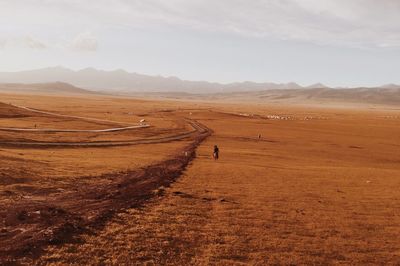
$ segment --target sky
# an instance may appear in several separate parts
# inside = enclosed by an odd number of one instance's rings
[[[400,83],[400,0],[394,0],[0,0],[0,71],[16,71],[57,66],[63,66],[76,70],[89,67],[107,70],[124,69],[128,71],[151,75],[174,76],[188,80],[206,80],[226,83],[240,81],[271,82],[296,82],[304,86],[319,82],[331,86],[375,86],[391,83]]]

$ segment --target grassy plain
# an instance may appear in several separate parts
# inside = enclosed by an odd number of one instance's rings
[[[245,264],[257,265],[272,264],[400,264],[400,122],[400,110],[393,107],[377,106],[338,107],[274,104],[249,104],[140,100],[102,96],[76,97],[1,95],[2,102],[71,115],[99,118],[128,123],[144,118],[151,124],[152,128],[92,136],[81,134],[62,134],[58,137],[42,134],[23,135],[0,132],[0,139],[27,138],[72,141],[139,139],[162,135],[179,134],[190,129],[183,118],[190,118],[210,128],[214,133],[197,147],[197,154],[180,177],[168,187],[161,187],[140,206],[123,208],[107,219],[102,227],[74,235],[74,241],[48,246],[36,256],[17,257],[17,262],[26,263],[65,265],[132,264],[220,265]],[[5,205],[14,204],[24,197],[45,197],[48,201],[62,190],[69,191],[80,179],[87,186],[94,187],[103,174],[110,174],[142,168],[165,160],[185,149],[191,139],[163,143],[115,147],[75,148],[0,147],[1,170],[0,202]],[[0,118],[0,125],[15,126],[29,126],[33,123],[52,124],[48,117]],[[77,120],[61,121],[62,127],[100,128],[106,125]],[[211,150],[216,143],[221,151],[219,162],[211,159]],[[13,225],[3,224],[3,235],[12,230]]]

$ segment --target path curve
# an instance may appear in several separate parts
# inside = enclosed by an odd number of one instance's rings
[[[45,111],[43,111],[27,107],[23,106],[13,105],[11,103],[11,106],[33,112],[43,114],[54,116],[69,118],[79,119],[82,120],[100,122],[104,122],[117,124],[124,125],[138,125],[136,124],[129,123],[123,122],[119,122],[103,119],[94,118],[78,116],[61,114]]]
[[[32,112],[43,114],[60,117],[78,119],[87,121],[104,122],[111,123],[119,125],[129,125],[129,126],[92,130],[67,129],[42,129],[20,128],[0,127],[0,131],[21,132],[53,132],[51,133],[58,132],[74,132],[76,133],[81,132],[96,133],[113,132],[129,130],[131,129],[146,128],[150,127],[150,125],[146,123],[135,124],[118,122],[109,120],[93,118],[77,116],[68,115],[60,114],[44,111],[42,111],[23,106],[11,105],[11,106],[22,109]]]
[[[20,128],[16,128],[0,127],[0,131],[22,132],[83,132],[98,133],[111,132],[122,131],[126,130],[142,128],[147,128],[151,126],[147,124],[143,124],[145,125],[138,125],[125,127],[113,128],[102,129],[94,130],[89,130],[69,129],[40,129]]]
[[[0,141],[0,145],[7,146],[21,146],[44,147],[98,147],[119,146],[123,146],[143,144],[153,144],[181,140],[195,136],[199,134],[209,133],[210,131],[207,127],[193,120],[188,119],[184,119],[193,129],[193,130],[183,133],[168,136],[153,138],[146,138],[122,141],[103,141],[81,142],[52,142],[30,141]],[[15,128],[0,128],[0,130],[7,131],[13,131],[30,132],[34,131],[39,132],[96,132],[94,133],[103,132],[111,132],[150,127],[148,124],[130,124],[130,126],[97,130],[86,130],[66,129],[62,130],[54,129],[37,129]],[[17,108],[21,108],[29,111],[53,116],[64,117],[92,121],[113,123],[117,124],[121,124],[123,123],[108,120],[76,116],[66,115],[43,111],[22,106],[12,105]]]
[[[105,141],[83,142],[43,142],[7,141],[0,141],[0,145],[7,146],[20,146],[43,147],[98,147],[121,146],[126,146],[142,144],[151,144],[162,143],[190,138],[200,134],[210,133],[210,129],[199,123],[193,120],[185,119],[185,121],[194,129],[190,131],[183,133],[168,136],[155,138],[148,138],[132,140],[120,141]]]

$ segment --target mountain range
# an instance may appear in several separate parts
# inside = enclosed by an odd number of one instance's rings
[[[62,67],[52,67],[41,69],[17,72],[0,72],[0,83],[32,83],[63,82],[87,89],[98,91],[118,92],[122,93],[137,92],[176,92],[199,93],[233,92],[236,91],[250,91],[270,89],[294,89],[302,87],[295,83],[280,84],[247,82],[224,84],[202,81],[190,81],[182,80],[176,77],[172,77],[152,76],[135,73],[131,73],[124,70],[105,71],[92,68],[86,68],[81,70],[75,71]]]
[[[321,83],[317,83],[306,87],[293,83],[278,84],[274,83],[239,82],[235,83],[224,84],[201,81],[188,81],[173,77],[152,76],[126,72],[125,70],[105,71],[88,68],[76,71],[61,67],[53,67],[44,69],[16,72],[0,72],[0,91],[15,92],[56,93],[67,94],[84,94],[101,93],[138,96],[146,96],[180,99],[224,100],[274,102],[340,102],[394,104],[400,104],[400,86],[395,84],[389,84],[374,88],[330,88]]]
[[[50,83],[35,83],[31,84],[25,83],[0,83],[0,91],[13,92],[31,92],[36,93],[34,92],[47,93],[56,93],[79,94],[92,94],[95,92],[83,89],[82,89],[67,83],[61,82],[52,82]]]
[[[15,72],[0,72],[0,83],[48,83],[61,82],[68,83],[81,88],[97,91],[103,91],[115,93],[148,92],[174,92],[197,93],[215,93],[270,90],[283,89],[312,89],[329,88],[323,84],[317,83],[307,87],[303,87],[293,82],[280,84],[274,83],[238,82],[226,84],[202,81],[190,81],[182,80],[176,77],[172,77],[152,76],[135,73],[131,73],[124,70],[105,71],[92,68],[87,68],[76,71],[57,66],[59,67],[53,67],[34,70]],[[400,88],[400,85],[389,84],[382,87],[385,88]]]

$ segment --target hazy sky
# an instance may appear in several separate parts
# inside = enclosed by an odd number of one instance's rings
[[[371,86],[389,83],[400,83],[400,0],[108,0],[0,0],[0,71],[14,71],[60,65],[74,69],[92,67],[109,70],[122,68],[129,71],[153,75],[176,76],[185,79],[227,82],[248,80],[257,81],[285,82],[294,81],[304,85],[320,82],[333,86]]]

